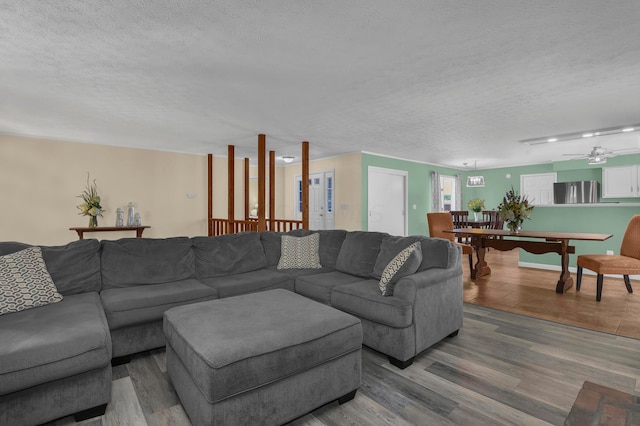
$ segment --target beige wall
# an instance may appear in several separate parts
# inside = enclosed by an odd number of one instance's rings
[[[310,173],[334,170],[335,184],[335,229],[361,230],[361,201],[362,197],[361,156],[360,152],[347,155],[312,161],[310,163]],[[285,167],[283,183],[284,191],[284,218],[291,220],[294,216],[294,177],[301,174],[301,164],[296,164]]]
[[[99,225],[115,226],[115,212],[118,207],[125,209],[129,201],[133,201],[144,225],[152,226],[143,233],[147,237],[194,236],[207,234],[207,156],[174,153],[0,135],[0,241],[19,241],[33,244],[58,245],[78,238],[68,227],[87,226],[89,217],[78,215],[76,207],[82,200],[76,197],[84,190],[88,171],[97,184],[103,207],[107,210],[99,219]],[[114,239],[134,236],[133,232],[121,232],[85,234],[85,238]],[[194,193],[196,198],[188,198],[187,193]]]

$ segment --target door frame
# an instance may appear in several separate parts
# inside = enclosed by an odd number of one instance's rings
[[[322,175],[324,182],[324,204],[323,229],[335,229],[335,175],[335,169],[326,169],[312,172],[309,173],[310,180],[312,175]],[[302,213],[299,207],[301,200],[300,190],[299,185],[302,181],[302,174],[294,175],[293,189],[294,193],[294,210],[293,214],[294,220],[302,220]],[[331,185],[328,185],[328,180],[331,179]]]

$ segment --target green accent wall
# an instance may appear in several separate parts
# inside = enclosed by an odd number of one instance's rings
[[[406,171],[408,175],[408,235],[429,235],[425,214],[431,210],[431,171],[435,170],[444,175],[462,175],[462,205],[464,210],[469,200],[475,198],[485,199],[486,209],[495,209],[511,186],[520,193],[520,175],[525,174],[547,173],[556,172],[558,182],[589,180],[596,180],[602,182],[601,166],[589,166],[585,160],[574,160],[534,165],[489,169],[461,170],[362,153],[362,229],[368,229],[368,199],[367,195],[368,179],[368,167],[372,166]],[[578,254],[601,253],[612,250],[618,255],[624,232],[631,216],[640,213],[640,198],[626,198],[622,199],[603,199],[612,205],[539,206],[534,209],[531,220],[523,223],[523,229],[547,231],[600,233],[613,234],[612,238],[603,242],[592,242],[570,241],[576,248],[576,254],[570,256],[570,266],[575,266],[575,259]],[[520,262],[559,267],[560,259],[557,254],[535,255],[520,250]],[[606,167],[640,164],[640,153],[609,158]],[[467,188],[464,184],[468,175],[482,175],[485,179],[485,188]],[[616,203],[634,204],[638,205],[620,205]],[[413,203],[418,208],[412,209]]]

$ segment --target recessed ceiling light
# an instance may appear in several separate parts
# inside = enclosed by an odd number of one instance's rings
[[[555,138],[551,138],[547,139],[547,142],[555,142],[559,139]]]
[[[595,135],[593,133],[585,133],[581,136],[585,138],[592,137]]]
[[[633,127],[626,127],[628,128],[624,128],[623,127],[622,132],[630,132],[635,130],[635,128]]]

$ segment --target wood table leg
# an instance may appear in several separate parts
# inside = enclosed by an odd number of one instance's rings
[[[556,293],[562,294],[566,292],[567,290],[573,286],[573,279],[569,271],[569,257],[568,240],[562,240],[561,245],[562,249],[560,254],[561,258],[561,272],[556,288]]]
[[[473,245],[477,255],[477,262],[475,266],[471,272],[471,279],[475,279],[490,274],[491,270],[485,260],[486,249],[483,243],[483,238],[472,236],[472,245]]]

